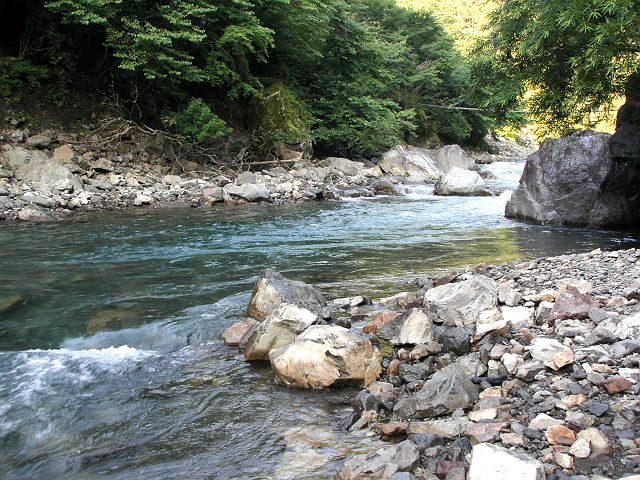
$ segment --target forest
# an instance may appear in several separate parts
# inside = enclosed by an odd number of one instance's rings
[[[0,4],[0,98],[12,102],[37,95],[40,101],[63,107],[81,99],[106,104],[125,117],[205,143],[240,134],[266,149],[282,144],[307,145],[319,154],[369,157],[399,143],[427,144],[434,140],[480,146],[486,133],[496,127],[538,121],[547,134],[565,133],[600,118],[593,112],[608,113],[612,101],[624,93],[626,80],[638,67],[640,38],[637,0],[549,1],[516,0],[500,3],[486,0],[450,2],[443,6],[428,0],[226,0],[212,3],[206,0],[137,1],[107,0],[3,0]]]

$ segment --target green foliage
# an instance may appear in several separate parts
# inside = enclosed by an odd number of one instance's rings
[[[310,132],[311,122],[311,115],[307,108],[295,95],[290,89],[286,88],[282,82],[276,82],[254,97],[250,102],[248,123],[250,129],[262,136],[269,145],[275,146],[279,144],[311,144],[311,136]]]
[[[0,98],[7,100],[15,99],[20,97],[26,92],[30,92],[42,87],[49,75],[49,69],[45,67],[33,65],[30,61],[11,58],[0,58]]]
[[[483,89],[474,88],[470,71],[463,56],[456,50],[454,41],[432,13],[401,8],[394,0],[210,0],[34,0],[31,20],[38,43],[33,46],[31,58],[65,71],[75,84],[90,92],[111,91],[118,94],[131,113],[146,121],[161,123],[160,112],[177,111],[166,124],[198,141],[210,140],[228,131],[221,117],[237,128],[255,130],[274,143],[314,142],[319,153],[370,156],[401,142],[431,139],[435,135],[454,142],[476,142],[483,137],[490,122],[475,112],[447,108],[470,106],[470,101],[485,101]],[[260,105],[270,114],[255,118]],[[219,117],[209,109],[215,103]],[[183,110],[179,108],[193,98]]]
[[[210,142],[230,133],[231,130],[222,119],[218,117],[204,101],[200,99],[192,99],[185,109],[173,116],[173,122],[178,133],[198,142]]]
[[[524,98],[534,115],[544,123],[548,130],[563,133],[577,124],[588,124],[599,119],[588,115],[602,108],[607,109],[616,95],[623,94],[626,80],[632,73],[640,68],[640,6],[637,0],[551,0],[543,2],[532,0],[511,0],[503,3],[493,16],[491,36],[484,45],[484,50],[491,52],[496,66],[496,73],[505,79],[503,83],[505,102],[514,97]]]

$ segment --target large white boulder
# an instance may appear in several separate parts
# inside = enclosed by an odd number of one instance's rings
[[[416,147],[404,146],[398,146],[393,149],[385,153],[378,164],[378,166],[385,174],[404,177],[419,176],[423,175],[430,180],[437,180],[444,174],[437,162],[428,150]]]
[[[447,145],[441,148],[436,152],[435,157],[440,167],[445,173],[450,171],[455,167],[468,170],[475,169],[476,167],[475,161],[465,153],[463,149],[459,146],[454,144],[455,145]]]
[[[289,344],[295,341],[297,335],[301,333],[314,323],[318,318],[316,314],[304,308],[301,308],[291,304],[281,303],[274,312],[269,315],[266,320],[257,326],[250,335],[243,348],[245,359],[251,361],[268,360],[271,351]]]
[[[230,202],[241,200],[251,202],[270,201],[270,193],[266,186],[259,184],[246,183],[241,185],[228,184],[223,187],[223,194],[225,201]]]
[[[544,468],[541,462],[525,454],[520,454],[509,450],[501,446],[485,443],[481,443],[473,447],[470,467],[468,476],[468,480],[512,480],[516,479],[521,480],[545,480],[545,475]]]
[[[287,386],[301,388],[325,388],[333,386],[346,385],[366,386],[377,380],[382,370],[380,353],[367,339],[339,326],[323,326],[313,325],[298,337],[295,342],[271,352],[270,359],[276,382]]]
[[[300,281],[290,280],[286,278],[279,273],[271,269],[266,269],[259,276],[254,287],[247,309],[247,315],[252,318],[259,320],[264,320],[283,302],[307,309],[317,314],[320,312],[326,303],[321,293],[311,286]]]
[[[487,196],[491,195],[484,181],[477,172],[463,169],[454,166],[450,171],[443,176],[436,184],[434,188],[434,194],[442,196]]]
[[[432,313],[446,325],[462,327],[472,330],[479,324],[490,324],[502,320],[502,315],[498,307],[497,284],[494,280],[482,275],[477,275],[472,278],[463,282],[453,283],[433,288],[427,291],[424,298],[425,310]]]

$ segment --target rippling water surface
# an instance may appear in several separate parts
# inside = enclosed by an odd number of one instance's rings
[[[235,350],[222,346],[219,331],[242,317],[251,286],[260,270],[270,266],[290,277],[318,285],[327,297],[366,293],[374,297],[399,292],[410,277],[481,262],[501,262],[521,258],[638,245],[632,234],[561,229],[526,225],[502,217],[507,196],[476,198],[437,198],[428,187],[407,188],[405,196],[284,206],[100,213],[56,224],[0,224],[0,479],[67,479],[330,478],[344,454],[370,449],[377,441],[365,435],[334,431],[334,425],[346,410],[351,391],[310,392],[290,391],[274,385],[269,367],[244,364]],[[523,164],[505,163],[489,167],[498,177],[491,183],[514,189]]]

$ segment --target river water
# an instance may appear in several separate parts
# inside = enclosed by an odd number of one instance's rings
[[[268,366],[245,364],[235,350],[223,346],[219,331],[242,317],[254,281],[261,268],[272,267],[289,277],[317,285],[328,298],[362,293],[376,297],[399,292],[412,277],[481,262],[503,262],[521,258],[639,245],[633,234],[540,227],[506,220],[502,215],[509,192],[494,198],[437,198],[428,187],[414,187],[403,196],[296,205],[99,213],[58,224],[0,224],[0,309],[11,298],[20,300],[13,308],[0,312],[0,479],[140,479],[331,478],[342,458],[348,453],[366,451],[378,443],[364,432],[356,434],[336,431],[334,425],[346,414],[353,391],[301,392],[275,386]],[[514,189],[522,170],[522,163],[500,163],[488,167],[496,176],[494,184]]]

